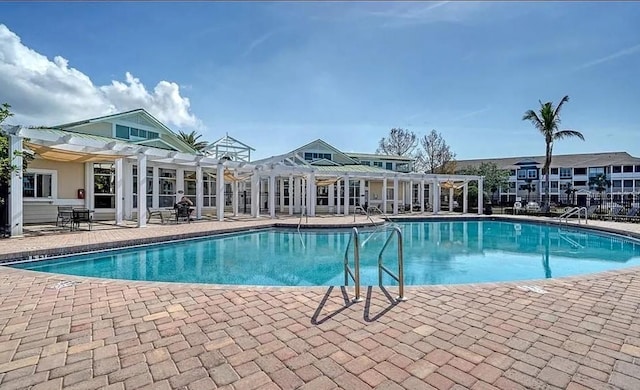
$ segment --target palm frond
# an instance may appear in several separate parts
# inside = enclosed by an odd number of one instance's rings
[[[557,140],[566,138],[575,137],[576,137],[584,141],[584,137],[582,133],[578,131],[572,130],[564,130],[560,131],[557,131],[554,135],[554,139],[558,139]]]
[[[565,103],[569,101],[569,96],[567,95],[565,95],[558,104],[554,111],[554,117],[559,118],[560,113],[561,109],[564,104]],[[558,121],[559,123],[559,120]]]
[[[544,125],[542,121],[536,112],[532,110],[527,110],[522,118],[522,120],[526,120],[530,121],[533,125],[535,127],[541,131],[544,127]]]

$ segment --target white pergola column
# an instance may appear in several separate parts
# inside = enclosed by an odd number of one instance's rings
[[[433,212],[434,214],[438,214],[440,210],[440,187],[438,179],[434,179],[432,185],[432,193],[433,203],[432,201],[433,207]]]
[[[196,167],[196,200],[195,204],[196,208],[196,217],[199,221],[202,217],[202,213],[204,200],[204,190],[203,171],[202,166],[198,164]]]
[[[385,215],[387,212],[387,178],[385,177],[383,177],[382,184],[382,211]]]
[[[133,204],[133,165],[129,160],[124,160],[124,175],[123,179],[124,193],[125,194],[123,203],[124,211],[124,220],[131,220],[133,216],[132,214],[134,205]]]
[[[224,191],[225,191],[224,170],[224,166],[222,163],[218,163],[217,167],[216,178],[216,215],[218,221],[224,221],[225,196]]]
[[[238,180],[234,180],[232,183],[232,190],[233,194],[232,197],[232,201],[233,217],[237,216],[238,212],[239,198],[239,184]],[[235,172],[233,177],[237,179]]]
[[[307,207],[307,212],[309,216],[314,217],[316,213],[317,195],[317,187],[315,179],[315,173],[311,172],[308,177],[308,181],[307,186],[309,192],[308,197],[309,201]]]
[[[302,179],[301,177],[297,177],[295,178],[294,179],[294,193],[293,191],[294,196],[293,201],[294,199],[294,213],[298,213],[301,211],[302,199]]]
[[[24,212],[23,211],[23,159],[22,155],[23,151],[23,139],[15,135],[9,135],[9,146],[8,151],[11,164],[15,166],[15,171],[11,172],[9,184],[10,185],[9,204],[10,232],[12,237],[19,237],[23,235]]]
[[[270,215],[270,218],[275,218],[276,216],[275,200],[276,190],[275,188],[276,178],[274,173],[271,173],[269,177],[268,194],[268,203]]]
[[[410,212],[413,212],[413,193],[414,195],[413,188],[414,184],[413,180],[410,180],[409,183],[409,200]]]
[[[260,180],[257,169],[253,174],[251,178],[251,213],[252,217],[258,218],[260,214],[259,211],[259,184]]]
[[[84,164],[85,172],[85,192],[84,207],[88,209],[94,209],[94,171],[93,162],[87,162]]]
[[[350,178],[348,174],[346,177],[345,175],[344,186],[344,215],[347,216],[349,215],[349,196],[350,182]]]
[[[365,198],[365,181],[364,179],[360,179],[359,182],[359,203],[361,207],[364,207],[364,203],[368,201]]]
[[[124,162],[123,158],[119,158],[114,161],[115,169],[115,224],[119,225],[123,223],[124,213],[124,176],[125,178]]]
[[[137,155],[138,177],[138,227],[145,227],[147,220],[147,200],[146,196],[147,192],[147,156],[142,153]],[[157,195],[157,193],[153,195]]]
[[[284,185],[285,179],[281,176],[278,181],[278,185],[280,190],[279,193],[279,206],[278,210],[282,212],[284,209],[285,204]]]
[[[341,181],[339,178],[336,182],[335,187],[336,195],[335,193],[336,205],[336,215],[340,215],[341,210],[340,201],[340,187]]]
[[[484,210],[483,209],[483,178],[479,178],[478,181],[478,215],[482,215]]]
[[[425,183],[424,178],[420,183],[419,195],[420,207],[421,213],[424,213],[425,209],[425,193],[424,189]]]
[[[306,174],[308,175],[305,175],[306,184],[305,195],[305,201],[304,203],[306,207],[305,206],[305,211],[306,215],[310,215],[312,213],[310,212],[312,201],[312,193],[311,189],[312,181],[310,177],[310,174]]]
[[[288,184],[288,188],[289,192],[288,196],[289,202],[288,209],[289,207],[289,215],[293,215],[294,211],[293,207],[294,199],[294,179],[293,175],[289,175]]]
[[[328,212],[331,213],[334,211],[335,195],[335,188],[334,184],[329,184],[328,187]]]
[[[398,213],[399,199],[398,195],[399,189],[398,177],[396,175],[393,180],[394,191],[393,198],[393,215],[397,215]]]
[[[176,191],[174,203],[178,203],[184,195],[186,197],[186,193],[184,185],[184,168],[177,168],[176,171],[176,186],[175,191]]]
[[[452,212],[453,210],[454,192],[454,188],[452,187],[450,188],[449,189],[449,212]]]
[[[466,181],[463,186],[463,213],[467,213],[468,211],[468,184]]]
[[[159,167],[155,166],[151,169],[153,169],[153,173],[152,194],[152,205],[146,205],[148,206],[155,209],[155,208],[159,208],[159,196],[160,192],[159,179]],[[146,198],[146,194],[145,192],[145,196]]]

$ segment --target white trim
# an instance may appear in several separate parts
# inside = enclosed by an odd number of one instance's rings
[[[23,201],[27,201],[31,202],[38,201],[54,201],[58,199],[58,189],[57,170],[43,169],[31,168],[27,168],[23,175],[24,180],[24,175],[32,173],[35,174],[43,174],[45,175],[50,174],[52,178],[51,179],[51,196],[46,198],[42,197],[28,197],[24,196],[24,181],[22,188],[23,197]],[[35,186],[34,188],[34,195],[35,193]]]

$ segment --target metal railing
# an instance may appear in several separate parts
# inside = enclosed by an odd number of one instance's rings
[[[573,216],[576,215],[578,216],[578,224],[580,224],[582,213],[584,210],[584,220],[586,225],[588,223],[588,219],[587,208],[585,207],[573,207],[558,217],[558,221],[562,222],[564,218],[564,223],[568,223],[568,218]]]
[[[389,276],[398,282],[399,286],[399,296],[395,299],[402,301],[406,300],[404,293],[404,281],[403,258],[403,243],[402,232],[399,227],[394,227],[391,233],[387,239],[379,254],[378,261],[379,287],[382,287],[382,271],[386,272]],[[383,265],[383,254],[394,236],[397,236],[397,252],[398,270],[398,274],[396,275],[390,270]]]
[[[357,227],[353,227],[347,246],[345,250],[344,259],[345,286],[349,286],[349,276],[354,281],[355,291],[355,295],[354,302],[358,302],[362,300],[360,293],[360,268],[359,245],[359,235]],[[354,270],[352,271],[349,265],[349,249],[353,241]]]

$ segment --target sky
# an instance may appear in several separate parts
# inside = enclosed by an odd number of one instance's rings
[[[561,129],[581,130],[586,140],[564,139],[555,143],[554,154],[624,151],[640,158],[640,123],[637,118],[640,97],[640,2],[448,2],[72,2],[0,3],[0,102],[9,102],[15,115],[8,123],[28,125],[53,125],[143,107],[175,131],[196,131],[211,142],[227,134],[255,148],[254,159],[285,153],[320,137],[342,151],[372,153],[391,128],[406,128],[421,137],[436,129],[459,159],[545,155],[544,139],[531,124],[521,119],[526,110],[539,108],[539,101],[557,102],[567,94],[571,100],[563,106]]]

